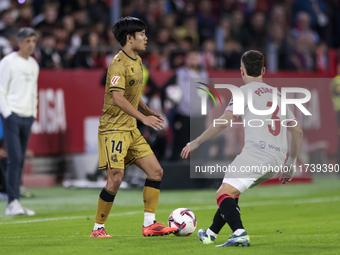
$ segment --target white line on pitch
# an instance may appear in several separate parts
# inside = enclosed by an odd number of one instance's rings
[[[240,203],[240,207],[264,206],[267,205],[291,204],[305,204],[312,203],[329,202],[340,201],[340,197],[336,196],[337,197],[323,197],[307,199],[301,199],[291,200],[287,199],[286,201],[276,201],[270,200],[272,201],[252,202],[248,202]],[[37,219],[21,221],[5,222],[0,222],[0,225],[10,224],[31,223],[39,222],[54,221],[63,220],[78,219],[82,219],[86,218],[93,217],[93,215],[89,216],[81,216],[61,217],[41,219]],[[110,214],[109,217],[125,216],[130,215],[141,214],[141,211],[132,211],[130,212]],[[190,207],[191,210],[195,211],[199,210],[203,210],[216,209],[218,205],[212,205],[210,206],[194,207]],[[168,210],[159,210],[156,212],[168,212]]]

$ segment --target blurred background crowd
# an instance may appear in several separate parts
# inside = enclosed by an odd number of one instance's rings
[[[328,49],[340,47],[340,2],[333,0],[120,0],[120,16],[136,16],[147,23],[148,48],[142,57],[145,65],[151,70],[167,70],[176,68],[184,64],[184,53],[190,50],[198,50],[200,54],[200,64],[207,69],[238,69],[240,56],[246,49],[257,49],[265,54],[267,71],[274,72],[281,70],[288,70],[325,72],[328,67]],[[120,48],[111,31],[114,20],[113,11],[115,1],[108,0],[0,0],[0,45],[2,57],[16,49],[15,34],[20,27],[31,26],[38,31],[38,46],[34,56],[42,68],[107,68],[113,56]]]

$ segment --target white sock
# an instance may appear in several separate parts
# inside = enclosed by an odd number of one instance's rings
[[[237,236],[241,235],[241,233],[242,235],[244,231],[245,233],[245,230],[243,229],[237,229],[233,234]]]
[[[150,225],[154,224],[155,218],[155,214],[153,213],[146,213],[145,211],[144,216],[144,222],[143,226],[146,227],[150,226]]]
[[[93,230],[94,231],[95,231],[101,228],[104,228],[104,224],[99,224],[95,223]]]
[[[206,234],[214,237],[217,238],[217,234],[213,232],[209,227],[206,232]]]

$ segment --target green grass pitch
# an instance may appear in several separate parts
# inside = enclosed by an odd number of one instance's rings
[[[65,189],[61,187],[33,190],[37,197],[21,200],[23,205],[35,210],[37,214],[32,217],[24,216],[10,217],[5,215],[6,201],[0,201],[0,254],[6,255],[13,254],[79,254],[83,255],[90,254],[205,254],[276,254],[340,254],[340,179],[315,179],[312,184],[294,184],[258,187],[246,191],[240,198],[240,204],[243,223],[251,239],[251,247],[233,247],[215,248],[215,245],[204,245],[197,239],[196,234],[198,229],[209,227],[217,207],[214,190],[162,191],[157,212],[157,220],[165,223],[171,211],[179,207],[188,207],[196,214],[198,225],[197,229],[190,237],[178,237],[173,235],[160,237],[143,237],[141,233],[142,229],[143,213],[142,190],[121,190],[118,194],[110,216],[107,221],[106,230],[114,237],[109,239],[89,238],[92,229],[99,189]],[[226,241],[231,233],[227,224],[222,230],[214,244],[220,244]]]

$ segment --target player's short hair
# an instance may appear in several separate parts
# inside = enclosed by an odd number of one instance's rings
[[[141,20],[137,18],[128,16],[128,17],[121,18],[115,22],[114,27],[113,25],[112,31],[116,39],[120,44],[122,47],[125,46],[126,42],[126,36],[129,35],[133,36],[135,39],[135,32],[140,32],[147,29],[147,27],[145,23]]]
[[[36,31],[32,28],[28,27],[24,27],[22,28],[21,28],[17,34],[17,38],[16,36],[17,41],[23,41],[25,38],[33,36],[36,36]]]
[[[242,55],[241,60],[243,63],[245,67],[247,75],[254,77],[256,77],[261,76],[263,67],[264,67],[264,57],[262,53],[258,51],[254,50],[249,50]]]

